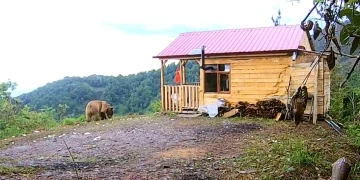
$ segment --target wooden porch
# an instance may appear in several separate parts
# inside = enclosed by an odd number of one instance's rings
[[[186,82],[186,64],[188,60],[180,60],[180,65],[179,69],[180,75],[180,83],[176,84],[173,83],[165,84],[165,79],[164,74],[165,64],[168,60],[161,60],[161,92],[162,112],[174,112],[181,113],[192,112],[196,112],[199,106],[199,98],[200,82]]]

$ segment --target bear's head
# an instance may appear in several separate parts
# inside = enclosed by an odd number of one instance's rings
[[[110,106],[107,110],[107,114],[109,118],[113,118],[112,117],[114,113],[113,107]]]

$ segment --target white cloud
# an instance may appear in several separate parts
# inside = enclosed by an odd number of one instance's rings
[[[66,76],[85,76],[93,74],[112,75],[135,73],[161,67],[159,61],[151,57],[156,55],[172,41],[177,37],[164,34],[148,35],[127,34],[109,26],[104,25],[104,23],[141,25],[153,30],[162,29],[169,29],[175,26],[204,27],[234,28],[268,26],[273,26],[270,18],[272,14],[276,14],[279,7],[282,11],[283,21],[289,24],[299,23],[311,7],[311,1],[301,1],[292,5],[284,0],[268,1],[270,0],[255,1],[223,0],[199,0],[195,1],[185,0],[178,1],[160,0],[134,0],[130,1],[108,0],[65,0],[59,1],[39,0],[25,1],[0,1],[0,56],[1,62],[0,81],[5,81],[9,78],[19,84],[19,92],[28,91]]]

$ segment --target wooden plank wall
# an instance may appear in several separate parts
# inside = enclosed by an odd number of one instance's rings
[[[330,106],[330,90],[331,92],[330,87],[330,71],[329,69],[326,61],[322,61],[325,63],[323,64],[324,70],[324,91],[325,95],[324,100],[325,105],[324,108],[325,113],[329,110]]]
[[[204,99],[203,104],[215,103],[217,98],[225,98],[230,104],[234,105],[241,101],[246,101],[250,103],[254,103],[260,100],[275,98],[280,100],[286,104],[287,98],[286,88],[289,84],[290,76],[292,77],[291,84],[291,96],[298,87],[299,87],[310,70],[310,62],[312,61],[317,57],[313,54],[309,54],[301,53],[296,61],[292,61],[291,56],[256,57],[243,58],[239,59],[208,59],[204,62],[207,64],[231,64],[230,81],[231,85],[230,90],[230,94],[207,93],[203,94]],[[324,99],[324,90],[323,86],[324,82],[324,77],[329,78],[329,74],[323,73],[323,63],[319,63],[318,84],[318,113],[323,114]],[[311,96],[314,92],[314,72],[312,72],[307,82],[308,91]],[[309,103],[305,114],[310,112],[311,103]],[[202,86],[204,84],[203,75],[200,80]],[[329,81],[325,81],[325,84],[329,87]],[[326,97],[330,97],[328,92]]]

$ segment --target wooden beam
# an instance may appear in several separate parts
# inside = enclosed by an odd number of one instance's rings
[[[178,109],[181,113],[182,109],[184,100],[183,101],[184,95],[184,88],[183,90],[184,80],[183,76],[184,74],[184,70],[183,61],[185,60],[181,59],[180,60],[179,64],[180,66],[180,85],[178,94],[179,96]]]
[[[181,74],[181,78],[182,84],[186,84],[186,66],[187,60],[181,60],[180,63],[181,61],[180,65],[181,63],[181,71],[182,69]]]
[[[164,90],[164,67],[165,63],[164,61],[166,60],[161,60],[161,67],[160,74],[161,72],[160,77],[160,81],[161,97],[162,111],[166,110],[165,109],[165,105]]]
[[[324,62],[326,60],[322,59],[321,60],[322,61],[321,63],[322,69],[321,67],[322,72],[321,70],[322,76],[322,92],[323,92],[322,94],[324,98],[323,99],[324,103],[323,103],[322,108],[323,110],[322,109],[322,114],[325,115],[325,104],[326,106],[325,101],[326,98],[325,97],[326,93],[325,88],[325,72],[324,74],[325,69]]]
[[[318,79],[319,63],[314,63],[316,64],[314,68],[314,100],[313,109],[314,107],[313,112],[313,124],[316,124],[317,123],[318,107]]]
[[[201,68],[200,69],[199,67],[200,80],[199,78],[200,83],[198,92],[199,98],[199,106],[204,105],[205,102],[204,101],[205,84],[205,71]],[[197,62],[199,63],[200,67],[202,66],[202,64],[201,60]]]

